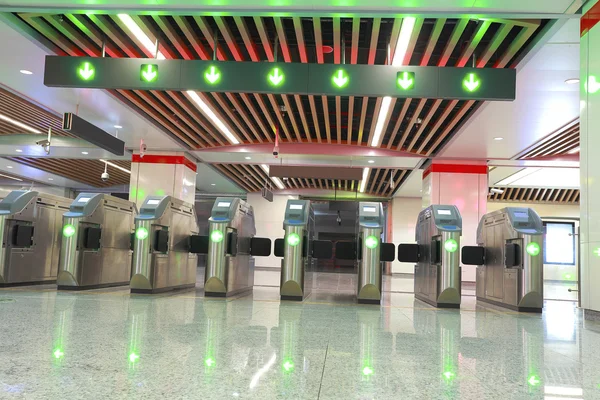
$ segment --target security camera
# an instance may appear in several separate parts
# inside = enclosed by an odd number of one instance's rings
[[[102,173],[101,176],[102,181],[105,182],[109,180],[110,178],[110,177],[109,173],[105,171],[105,172]]]
[[[147,150],[147,146],[142,139],[140,142],[140,146],[139,150],[140,154],[140,158],[143,158]]]
[[[273,149],[273,154],[275,158],[278,158],[279,152],[279,147],[280,146],[276,145],[275,146]]]
[[[45,140],[41,140],[36,142],[36,144],[42,147],[46,153],[47,154],[49,154],[50,150],[50,141],[46,139]]]

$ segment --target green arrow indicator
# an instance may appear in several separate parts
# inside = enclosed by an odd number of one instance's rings
[[[365,240],[365,244],[367,248],[372,249],[376,248],[378,246],[379,240],[374,236],[368,236]]]
[[[334,84],[335,85],[339,88],[343,88],[347,85],[349,81],[349,77],[345,74],[344,70],[341,69],[337,71],[337,72],[333,77],[332,79]]]
[[[539,379],[536,375],[531,375],[528,380],[528,382],[531,386],[535,386],[539,385],[541,381]]]
[[[472,73],[469,73],[465,79],[463,81],[463,85],[466,90],[470,92],[473,92],[477,90],[480,86],[480,81],[476,74]]]
[[[452,239],[447,239],[444,245],[445,250],[451,253],[452,253],[456,252],[458,248],[458,244],[456,240]]]
[[[532,256],[536,256],[540,254],[541,249],[539,244],[535,242],[531,242],[531,243],[527,245],[526,250],[528,254]]]
[[[221,75],[219,71],[215,66],[211,66],[204,75],[205,79],[209,84],[213,84],[217,83],[220,79]]]
[[[63,358],[64,354],[60,348],[57,348],[53,353],[54,357],[57,359]]]
[[[292,361],[288,360],[283,364],[283,368],[284,368],[286,372],[289,372],[293,370],[294,368],[294,363]]]
[[[210,235],[210,237],[211,241],[217,243],[221,242],[224,238],[224,237],[223,233],[219,230],[214,230]]]
[[[284,82],[285,76],[280,70],[278,67],[272,69],[272,72],[268,75],[268,79],[273,86],[278,86]]]
[[[585,88],[588,93],[593,94],[597,93],[600,89],[600,82],[598,82],[596,77],[594,76],[589,76],[588,80],[585,85]]]
[[[368,366],[365,366],[362,371],[363,375],[368,376],[373,374],[373,369]]]
[[[140,77],[142,81],[149,82],[154,82],[158,77],[158,67],[157,65],[149,64],[142,64]]]
[[[129,356],[129,360],[131,363],[135,363],[139,358],[140,356],[135,353],[135,352],[131,352]]]
[[[299,244],[300,242],[300,236],[296,233],[292,233],[288,235],[287,239],[287,243],[291,246],[295,246]]]
[[[86,62],[82,64],[78,70],[79,75],[83,80],[87,81],[93,78],[95,74],[95,70],[92,65],[88,62]]]
[[[593,251],[593,252],[596,256],[600,257],[600,248],[598,248]]]
[[[215,361],[213,358],[209,357],[210,358],[205,359],[205,364],[207,367],[211,367],[215,365],[216,362]]]
[[[415,75],[414,72],[408,72],[404,71],[406,72],[399,72],[397,76],[397,84],[401,89],[406,90],[412,89],[414,86],[414,79]]]

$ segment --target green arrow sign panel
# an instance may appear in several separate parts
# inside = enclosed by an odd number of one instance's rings
[[[474,100],[514,100],[516,91],[516,71],[509,69],[450,68],[371,65],[352,65],[218,61],[182,60],[128,59],[47,56],[44,80],[45,86],[60,87],[140,90],[158,90],[214,92],[259,93],[380,97]]]

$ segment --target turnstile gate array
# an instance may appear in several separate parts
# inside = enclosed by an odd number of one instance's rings
[[[60,239],[59,234],[62,223],[62,214],[67,211],[72,200],[62,197],[31,191],[16,190],[9,193],[0,203],[0,231],[2,238],[0,249],[0,286],[5,286],[48,283],[54,283],[57,277]]]
[[[196,279],[197,255],[191,252],[190,244],[191,236],[198,234],[198,227],[194,206],[171,196],[148,196],[141,207],[139,215],[135,217],[135,226],[132,273],[130,287],[131,293],[157,293],[172,290],[196,287]]]
[[[129,281],[131,272],[131,235],[135,210],[135,203],[105,194],[81,193],[72,203],[68,212],[63,215],[62,240],[60,252],[59,269],[57,280],[58,289],[67,290],[78,290],[127,285]]]
[[[415,237],[417,244],[400,244],[398,250],[398,261],[403,262],[416,262],[414,276],[414,287],[415,297],[436,307],[445,308],[459,308],[461,301],[461,272],[459,255],[460,241],[462,230],[462,220],[458,207],[443,205],[433,205],[421,211],[418,217]]]
[[[382,243],[381,238],[385,225],[385,221],[382,204],[375,202],[360,202],[358,212],[358,231],[357,242],[337,242],[336,247],[336,257],[349,260],[356,260],[358,269],[357,299],[359,303],[380,304],[382,296],[382,262],[390,262],[395,260],[396,247],[391,243]]]
[[[288,200],[286,207],[283,225],[284,232],[284,238],[275,240],[275,255],[282,258],[281,264],[280,295],[281,300],[294,300],[301,301],[310,295],[313,284],[313,278],[315,267],[314,262],[320,258],[329,259],[332,255],[332,245],[330,241],[319,241],[314,238],[314,229],[315,221],[313,208],[309,200]]]
[[[485,215],[481,220],[478,228],[477,237],[478,246],[465,246],[462,250],[462,264],[477,266],[476,283],[476,291],[477,299],[519,311],[536,312],[543,312],[543,223],[538,214],[532,208],[518,208],[508,207]]]

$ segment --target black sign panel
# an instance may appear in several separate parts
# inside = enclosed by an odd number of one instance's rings
[[[96,58],[47,56],[44,80],[45,86],[137,90],[160,90],[214,92],[304,94],[334,96],[348,96],[455,99],[468,100],[514,100],[516,89],[516,71],[508,69],[487,69],[354,65],[212,61]]]

